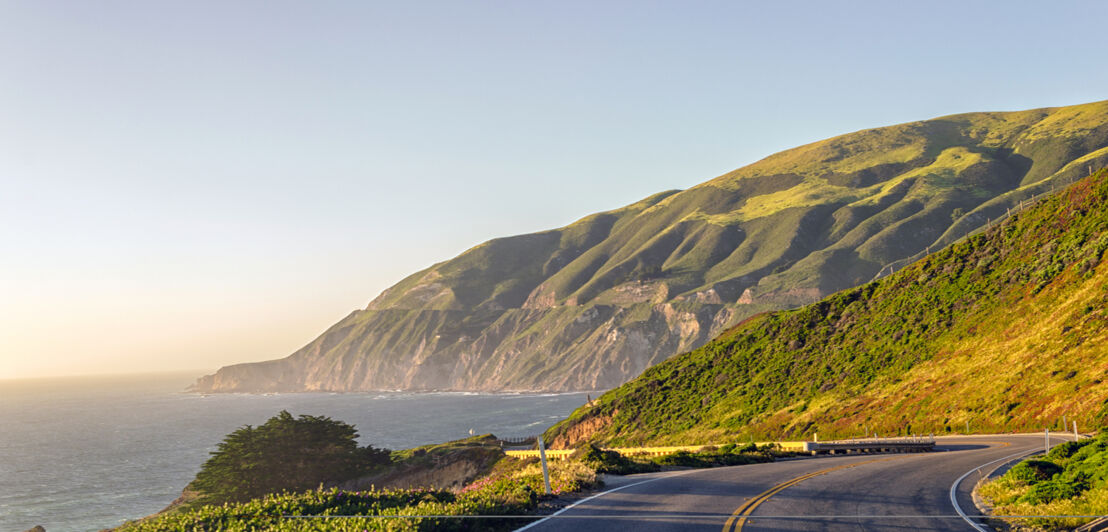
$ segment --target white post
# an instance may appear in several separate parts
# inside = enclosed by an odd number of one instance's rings
[[[967,435],[970,434],[970,426],[968,418],[965,423],[966,425],[966,433]]]
[[[1073,432],[1075,441],[1079,439],[1079,437],[1076,420],[1072,421],[1073,428]]]
[[[819,442],[818,437],[818,432],[816,432],[815,434],[814,432],[814,437],[813,441],[817,443]]]
[[[540,435],[537,440],[545,488],[545,494],[551,494],[551,486],[550,482],[544,443],[543,439]]]
[[[1049,453],[1050,447],[1049,434],[1050,436],[1049,429],[1050,428],[1046,428],[1045,431],[1045,449],[1044,454],[1045,454]]]

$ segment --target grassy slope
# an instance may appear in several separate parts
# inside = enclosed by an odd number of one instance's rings
[[[520,306],[536,287],[546,291],[559,303],[590,301],[623,282],[641,279],[665,279],[670,288],[667,299],[714,288],[738,297],[726,282],[764,291],[795,287],[798,281],[817,287],[838,250],[859,250],[849,260],[871,275],[881,266],[904,255],[900,248],[922,249],[942,236],[957,208],[959,217],[974,214],[974,209],[998,195],[1054,177],[1085,175],[1085,165],[1067,169],[1067,163],[1108,146],[1108,101],[1082,105],[1008,113],[970,113],[857,132],[787,150],[688,190],[662,193],[625,208],[590,216],[562,229],[490,241],[407,279],[374,301],[373,308],[438,308],[471,309],[483,305]],[[798,260],[817,249],[826,255],[806,262]],[[812,218],[832,222],[821,232]],[[1004,211],[993,209],[980,214],[996,218]],[[802,229],[816,234],[797,235]]]
[[[564,443],[583,438],[610,443],[707,443],[751,435],[762,437],[859,434],[864,426],[882,433],[941,432],[962,427],[967,419],[977,430],[1040,429],[1066,415],[1084,425],[1100,425],[1108,414],[1108,383],[1103,381],[1108,364],[1108,265],[1100,263],[1108,243],[1108,176],[1103,171],[992,228],[907,267],[887,278],[838,293],[800,309],[757,316],[699,349],[647,370],[642,376],[602,396],[595,406],[584,407],[548,432],[547,438]]]
[[[782,152],[688,190],[659,193],[627,207],[590,216],[561,229],[492,240],[406,278],[286,360],[235,367],[198,383],[201,390],[441,388],[466,389],[593,389],[613,386],[674,354],[700,345],[725,328],[756,313],[809,303],[826,294],[862,283],[958,239],[1025,199],[1085,175],[1090,165],[1108,165],[1108,101],[1075,106],[1008,113],[973,113],[856,132]]]

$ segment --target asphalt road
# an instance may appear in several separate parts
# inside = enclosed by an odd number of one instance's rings
[[[951,499],[952,493],[963,511],[971,516],[978,513],[969,494],[979,478],[1007,461],[996,462],[977,471],[973,470],[1002,458],[1044,448],[1044,435],[997,435],[939,438],[935,453],[846,455],[732,467],[671,472],[622,477],[605,492],[521,529],[531,532],[569,530],[575,532],[637,530],[684,531],[915,531],[971,531],[975,528],[958,514]],[[1052,437],[1053,445],[1071,439]]]

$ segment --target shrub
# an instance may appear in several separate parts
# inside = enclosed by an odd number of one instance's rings
[[[1011,468],[1005,475],[1009,479],[1026,483],[1031,484],[1042,481],[1048,480],[1062,471],[1061,467],[1052,462],[1044,460],[1026,460]]]
[[[574,453],[573,458],[579,460],[598,473],[623,475],[658,471],[660,468],[658,464],[651,462],[641,462],[625,457],[614,451],[602,450],[593,445],[589,444],[580,448]]]
[[[691,453],[687,451],[679,451],[671,454],[658,457],[652,460],[659,465],[693,467],[709,467],[743,465],[768,462],[774,461],[774,455],[771,447],[759,449],[755,444],[749,444],[737,449],[734,445],[730,445],[730,451],[723,451],[729,446],[724,446],[716,451],[707,451],[699,453]]]
[[[1067,459],[1071,457],[1083,447],[1096,440],[1086,439],[1088,440],[1076,441],[1068,441],[1061,444],[1057,445],[1051,449],[1047,457],[1053,460],[1058,461]]]
[[[745,465],[757,463],[771,462],[773,459],[764,455],[749,453],[731,453],[715,456],[713,459],[716,465],[724,466]]]
[[[708,467],[711,465],[697,455],[686,451],[682,450],[673,453],[657,457],[651,461],[659,465],[675,466],[694,467]]]
[[[1056,500],[1073,498],[1086,490],[1089,486],[1079,479],[1069,480],[1055,479],[1039,482],[1031,486],[1030,490],[1017,500],[1020,502],[1024,502],[1032,504],[1040,504],[1052,502]]]
[[[1075,453],[1066,469],[1067,475],[1075,477],[1081,476],[1095,486],[1099,487],[1108,485],[1108,451],[1091,445]]]

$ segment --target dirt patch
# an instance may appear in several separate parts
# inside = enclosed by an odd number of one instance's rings
[[[564,433],[559,434],[550,442],[550,449],[568,449],[576,447],[580,443],[586,441],[594,434],[610,424],[615,413],[608,416],[595,416],[589,417],[571,425]]]
[[[415,489],[419,488],[458,489],[491,472],[494,466],[505,455],[495,440],[490,435],[404,451],[406,455],[396,461],[386,470],[342,483],[339,487],[350,490],[381,489]]]

